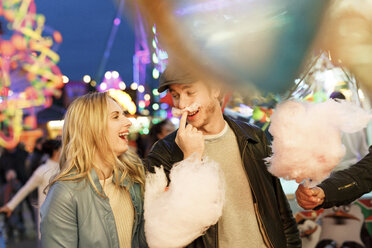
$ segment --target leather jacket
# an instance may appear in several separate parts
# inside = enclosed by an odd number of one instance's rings
[[[339,171],[332,173],[330,177],[322,182],[319,186],[323,189],[325,194],[325,198],[323,204],[317,207],[316,209],[323,208],[329,208],[335,206],[345,205],[349,204],[360,197],[364,194],[370,192],[372,189],[372,145],[369,149],[369,153],[358,162],[354,165],[345,170]]]
[[[67,182],[59,181],[52,185],[45,201],[41,208],[41,237],[42,247],[53,248],[61,247],[70,248],[102,247],[113,248],[120,248],[119,239],[113,213],[108,198],[104,198],[98,195],[91,184],[84,180],[77,182]],[[146,248],[147,246],[144,234],[143,207],[143,199],[140,185],[136,183],[130,186],[129,191],[135,211],[135,216],[132,234],[132,248]],[[96,172],[92,168],[91,176],[96,187],[103,195],[104,193]],[[126,186],[128,182],[124,181],[122,186]]]
[[[235,134],[239,147],[241,156],[249,181],[252,192],[256,216],[260,226],[260,230],[267,247],[283,248],[288,247],[301,247],[301,241],[298,230],[286,197],[282,189],[279,179],[269,173],[263,159],[269,156],[271,152],[267,139],[263,131],[255,126],[240,121],[236,121],[224,116],[225,119]],[[183,153],[175,142],[176,132],[155,143],[145,162],[146,167],[150,172],[154,172],[154,166],[163,166],[167,174],[175,163],[183,160]],[[218,248],[218,222],[217,225],[211,227],[207,230],[206,234],[193,241],[187,248]]]

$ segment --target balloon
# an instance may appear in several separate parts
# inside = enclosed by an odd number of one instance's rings
[[[340,63],[348,68],[356,77],[359,83],[365,88],[367,93],[372,97],[372,79],[371,75],[372,61],[372,1],[362,0],[343,0],[341,1],[334,1],[326,16],[317,42],[317,46],[329,50],[334,63]]]
[[[252,84],[264,92],[283,93],[288,89],[299,72],[302,60],[307,53],[316,33],[323,14],[329,1],[325,0],[279,0],[253,0],[249,1],[229,0],[212,1],[194,0],[154,1],[136,0],[140,10],[148,19],[148,23],[155,23],[160,43],[167,51],[171,59],[183,58],[181,63],[202,74],[207,74],[214,79],[220,79],[234,85],[241,85]]]

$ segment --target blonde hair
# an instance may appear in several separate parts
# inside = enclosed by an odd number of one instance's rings
[[[96,169],[97,173],[102,173],[97,165],[94,164],[95,153],[99,155],[105,164],[111,166],[115,176],[115,184],[118,188],[122,182],[128,178],[131,185],[134,182],[140,183],[143,190],[145,179],[143,166],[139,157],[135,154],[129,151],[118,157],[114,154],[106,137],[106,133],[109,113],[108,112],[108,99],[112,98],[106,93],[91,93],[78,98],[72,102],[67,111],[64,122],[62,136],[62,148],[60,160],[60,171],[49,185],[52,185],[58,181],[80,181],[85,179],[89,181],[98,194],[103,196],[96,187],[90,174],[91,169]],[[120,179],[118,172],[121,172]]]

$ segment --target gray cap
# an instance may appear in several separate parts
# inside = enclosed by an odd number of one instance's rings
[[[159,85],[158,92],[162,92],[168,89],[169,86],[173,84],[188,84],[197,81],[197,79],[188,71],[181,67],[169,64],[162,74],[161,75],[159,81]]]

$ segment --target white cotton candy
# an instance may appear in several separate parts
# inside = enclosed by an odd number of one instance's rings
[[[175,117],[180,117],[183,113],[187,111],[188,112],[194,112],[198,110],[200,106],[200,104],[198,103],[194,103],[189,106],[183,109],[179,109],[174,107],[172,109],[172,115]]]
[[[224,181],[218,164],[212,160],[202,162],[193,158],[189,158],[182,161],[173,167],[170,173],[170,178],[171,182],[167,191],[165,191],[166,181],[165,174],[162,168],[156,169],[155,174],[149,174],[146,179],[144,207],[145,229],[146,240],[150,248],[173,248],[184,247],[200,236],[212,225],[216,224],[222,214],[225,192]]]
[[[270,163],[269,170],[273,175],[290,180],[294,179],[298,182],[309,179],[315,184],[320,182],[325,179],[339,162],[345,154],[345,148],[342,144],[341,139],[341,131],[348,132],[355,132],[364,128],[372,118],[371,114],[349,102],[337,102],[331,99],[323,103],[308,103],[289,101],[279,104],[271,117],[271,125],[269,131],[274,137],[272,145],[273,155],[266,160]]]

